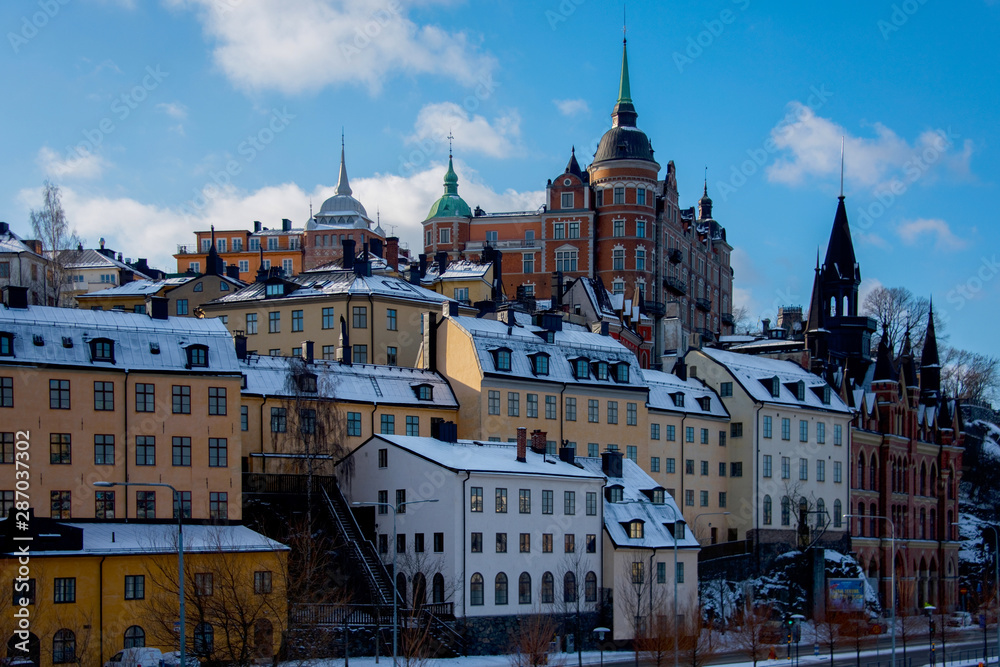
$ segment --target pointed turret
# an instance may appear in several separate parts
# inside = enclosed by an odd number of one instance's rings
[[[622,64],[618,97],[612,113],[613,127],[604,134],[598,146],[594,159],[595,163],[612,159],[635,159],[654,162],[652,149],[648,137],[636,128],[637,114],[631,96],[627,54],[627,42],[623,39]]]
[[[940,380],[941,370],[934,324],[933,307],[931,302],[928,317],[928,323],[921,358],[920,381],[920,401],[925,404],[936,405],[940,395]]]
[[[205,275],[218,275],[224,272],[224,270],[220,270],[224,265],[222,258],[219,257],[216,245],[214,224],[211,227],[211,243],[206,260],[206,266]]]
[[[627,40],[623,40],[623,46],[622,63],[618,98],[612,115],[613,119],[613,125],[616,127],[622,126],[631,127],[636,127],[637,114],[634,107],[630,92],[630,84],[627,55]]]
[[[583,180],[583,173],[577,160],[575,154],[575,146],[573,146],[571,150],[571,157],[564,172],[577,176]]]
[[[704,184],[703,196],[699,201],[699,219],[703,220],[712,219],[712,199],[708,196],[707,189],[707,175]]]
[[[824,278],[828,280],[853,281],[860,282],[860,273],[855,254],[845,204],[845,199],[842,194],[838,199],[838,205],[823,267]],[[856,312],[849,315],[856,315]]]
[[[472,217],[471,207],[458,195],[458,176],[454,169],[451,153],[449,153],[448,167],[443,181],[444,193],[431,207],[426,219],[438,217]]]
[[[886,337],[883,332],[878,345],[874,374],[872,378],[874,382],[896,381],[897,377],[895,369],[892,362],[890,350],[886,341]]]
[[[352,190],[349,184],[346,167],[345,154],[344,139],[342,134],[342,147],[340,163],[339,177],[336,192],[337,195],[352,195]]]
[[[898,366],[901,377],[906,387],[918,387],[918,377],[915,360],[912,349],[910,328],[908,324],[904,337],[904,344],[898,362]]]

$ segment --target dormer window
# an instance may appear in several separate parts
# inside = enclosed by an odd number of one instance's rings
[[[801,402],[805,400],[805,386],[804,382],[800,380],[801,381],[785,384],[786,388],[793,394],[795,395],[797,400]]]
[[[247,384],[248,380],[246,374],[241,374],[241,389],[245,390],[246,388],[247,390]]]
[[[619,503],[623,501],[623,486],[616,484],[606,488],[606,497],[609,502],[614,503]]]
[[[204,345],[190,345],[186,350],[189,368],[200,367],[208,367],[208,347]]]
[[[620,363],[615,365],[615,380],[619,383],[629,383],[629,365],[625,363]]]
[[[300,391],[313,393],[317,391],[317,376],[311,373],[307,373],[300,376],[298,380]]]
[[[202,292],[204,288],[203,282],[199,282],[193,286],[193,292]]]
[[[44,337],[40,334],[33,334],[32,339],[34,345],[39,347],[44,346]]]
[[[284,295],[284,288],[283,283],[278,282],[267,284],[265,288],[265,297],[279,297]]]
[[[414,392],[418,400],[422,400],[429,401],[433,399],[433,387],[427,384],[421,384],[413,387]]]
[[[644,525],[643,521],[637,519],[626,523],[622,524],[625,529],[630,539],[642,539],[644,536]]]
[[[73,342],[72,338],[67,336],[63,336],[62,339],[62,343],[64,348],[73,348]]]
[[[90,340],[91,356],[92,361],[109,362],[114,363],[114,341],[104,338]]]
[[[554,331],[546,329],[534,332],[543,340],[547,343],[553,344],[555,341],[555,336]]]
[[[685,539],[686,533],[686,524],[682,521],[676,521],[678,522],[664,524],[674,537],[675,540]]]
[[[0,332],[0,356],[13,356],[13,334],[6,332]]]
[[[675,393],[671,394],[673,401],[674,406],[683,408],[685,405],[685,395],[679,391]]]
[[[228,291],[229,287],[228,283],[224,281],[220,281],[219,291]]]
[[[701,397],[697,399],[700,408],[704,411],[709,412],[711,409],[711,401],[710,397]]]
[[[594,369],[595,377],[599,380],[607,380],[609,376],[608,371],[608,363],[603,361],[599,361],[594,364]]]
[[[493,354],[496,370],[509,372],[511,369],[511,357],[512,351],[508,348],[499,348],[493,351]]]
[[[822,386],[822,401],[824,405],[829,405],[831,401],[831,388],[827,385]]]
[[[665,490],[661,488],[652,490],[651,499],[654,504],[661,505],[665,503]]]
[[[760,380],[761,384],[765,387],[773,398],[778,398],[780,394],[780,388],[781,384],[779,379],[776,375],[775,377],[762,379]]]
[[[160,346],[158,342],[150,342],[149,347],[150,349],[150,353],[156,355],[160,354]]]
[[[544,375],[545,376],[549,375],[549,355],[544,353],[537,353],[530,356],[533,371],[536,376]]]
[[[589,367],[588,360],[584,358],[580,358],[572,361],[573,367],[573,372],[575,379],[582,380],[589,379]]]

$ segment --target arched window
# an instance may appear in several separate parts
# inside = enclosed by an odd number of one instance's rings
[[[432,580],[432,599],[435,604],[443,603],[445,600],[444,576],[440,573],[436,573]]]
[[[869,512],[872,517],[873,517],[870,522],[870,537],[878,537],[878,529],[879,521],[874,518],[878,513],[877,506],[873,501],[870,505]]]
[[[929,514],[929,529],[930,539],[936,540],[938,535],[937,526],[937,516],[935,508],[931,508]]]
[[[195,655],[203,657],[211,655],[214,651],[214,630],[211,624],[202,622],[196,625],[194,632],[194,639],[193,646]]]
[[[859,537],[864,535],[865,521],[865,506],[863,502],[859,503],[858,510],[858,529],[857,534]]]
[[[927,470],[925,464],[922,463],[919,474],[919,496],[926,496],[927,484],[927,478],[926,480]]]
[[[142,627],[138,626],[131,626],[125,630],[123,648],[130,648],[145,647],[145,633]]]
[[[424,574],[417,572],[412,579],[413,601],[413,605],[420,606],[426,603],[426,580]]]
[[[484,581],[482,575],[479,573],[474,573],[470,580],[470,605],[475,606],[480,606],[484,605]]]
[[[592,570],[585,575],[585,602],[597,602],[597,576]]]
[[[877,491],[879,486],[878,481],[878,462],[874,454],[870,461],[870,476],[869,489]]]
[[[545,572],[542,577],[541,590],[541,603],[554,603],[554,577],[551,572]]]
[[[834,528],[842,528],[842,516],[843,518],[842,504],[840,499],[835,499],[833,507],[833,524]]]
[[[400,601],[405,604],[407,596],[406,593],[407,587],[406,577],[404,573],[401,572],[396,575],[396,586],[400,597]]]
[[[790,516],[791,502],[788,496],[783,496],[781,502],[781,525],[786,526],[790,525]]]
[[[569,603],[575,603],[577,600],[577,587],[575,574],[572,572],[567,572],[564,577],[564,602]]]
[[[817,500],[816,507],[816,520],[815,524],[817,528],[821,528],[827,524],[826,508],[824,499],[821,498]]]
[[[864,489],[865,473],[865,456],[863,452],[860,452],[858,459],[858,465],[855,488]]]
[[[522,572],[519,577],[518,586],[519,586],[518,595],[518,600],[519,604],[531,604],[532,593],[531,588],[531,579],[530,574],[526,572]]]
[[[803,497],[800,497],[798,505],[799,514],[798,517],[798,521],[805,525],[808,520],[808,515],[809,507],[807,499]]]
[[[508,602],[508,580],[505,573],[501,572],[496,575],[495,582],[495,605],[506,605]]]
[[[952,510],[947,510],[947,522],[945,528],[945,540],[954,540],[954,528],[953,523],[954,519]]]
[[[927,539],[927,513],[925,508],[920,508],[920,539]]]
[[[70,629],[60,629],[54,634],[52,651],[53,656],[52,660],[54,664],[61,664],[76,662],[75,649],[75,635]]]
[[[772,521],[772,500],[770,495],[765,495],[763,502],[763,525],[771,525]]]

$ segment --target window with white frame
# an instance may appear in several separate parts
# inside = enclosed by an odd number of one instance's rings
[[[523,253],[522,258],[522,270],[524,274],[529,274],[534,272],[534,253]]]
[[[613,250],[613,270],[624,270],[625,266],[625,249],[620,247]]]
[[[574,208],[574,194],[571,192],[565,192],[561,194],[561,209],[570,209]]]
[[[577,271],[578,269],[578,250],[563,250],[556,252],[556,270],[564,272]]]
[[[439,231],[439,243],[443,244],[447,244],[451,242],[451,228],[440,228]]]
[[[622,219],[618,220],[613,220],[613,237],[625,237],[625,221]]]
[[[636,271],[646,271],[646,252],[643,248],[636,249]]]

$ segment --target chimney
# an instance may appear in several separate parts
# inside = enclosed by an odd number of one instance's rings
[[[427,269],[427,254],[418,254],[419,266],[419,275],[421,279],[426,275]]]
[[[576,448],[569,446],[562,446],[559,450],[559,457],[561,461],[571,464],[575,464],[575,454]]]
[[[122,270],[121,273],[120,284],[123,285],[135,281],[135,276],[134,271],[130,270]]]
[[[762,330],[764,337],[769,337],[770,325],[771,320],[766,318],[762,320]]]
[[[458,302],[452,300],[448,300],[443,303],[442,308],[442,316],[446,318],[449,317],[457,317],[459,314],[459,306]]]
[[[168,303],[169,299],[167,297],[149,296],[147,299],[147,310],[151,319],[162,320],[167,320],[168,316]]]
[[[399,258],[399,237],[391,236],[386,239],[385,246],[385,258],[390,270],[394,271],[398,270]]]
[[[238,333],[234,335],[234,342],[236,355],[239,360],[245,360],[247,356],[247,337],[242,333]]]
[[[226,277],[236,280],[239,280],[239,266],[235,264],[231,264],[226,267]]]
[[[260,221],[254,221],[254,233],[260,233],[262,229],[262,225]]]
[[[602,453],[602,472],[608,476],[622,478],[622,453],[619,451],[607,451]]]
[[[516,462],[526,462],[527,434],[527,429],[524,427],[519,427],[516,429],[517,435],[517,449]]]
[[[437,315],[434,313],[425,313],[421,314],[423,330],[424,332],[422,343],[422,357],[424,361],[424,368],[433,372],[437,372],[437,332],[436,328],[437,320]]]
[[[409,270],[409,277],[408,282],[413,285],[420,285],[419,267],[416,265],[410,265]]]
[[[356,242],[351,239],[345,239],[342,241],[343,253],[343,268],[346,270],[354,270],[355,252]]]
[[[605,321],[601,321],[600,335],[605,336],[609,336],[609,322]]]
[[[563,290],[563,275],[561,271],[557,271],[552,273],[552,296],[551,307],[553,310],[557,310],[562,306]]]
[[[384,258],[383,247],[383,243],[381,239],[375,238],[374,237],[369,240],[369,246],[371,254],[379,258]]]
[[[539,454],[545,454],[546,450],[546,442],[547,432],[542,431],[535,429],[531,434],[531,446],[532,452]]]
[[[457,426],[454,422],[448,421],[445,421],[438,423],[438,428],[437,439],[443,442],[450,443],[457,443]]]
[[[438,251],[435,256],[435,261],[437,265],[438,273],[439,277],[443,275],[447,269],[448,263],[448,253],[445,251]]]
[[[688,376],[687,371],[686,363],[683,357],[680,357],[675,364],[673,371],[673,373],[679,380],[686,381]]]
[[[4,301],[8,308],[15,309],[27,309],[28,305],[28,299],[27,297],[28,291],[26,287],[11,285],[3,287]]]
[[[304,359],[307,364],[312,364],[314,361],[314,341],[308,340],[303,342],[302,347],[302,355]]]
[[[290,219],[282,219],[282,231],[286,232],[291,231],[292,223]]]
[[[9,228],[9,224],[6,222],[0,222],[0,234],[7,234],[10,232]]]

